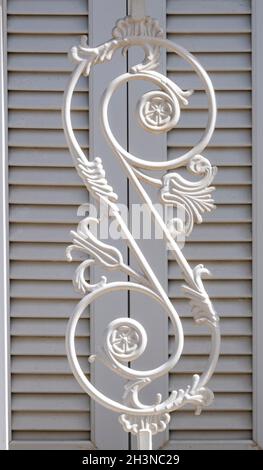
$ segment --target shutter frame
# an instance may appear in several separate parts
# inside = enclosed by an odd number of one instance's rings
[[[9,446],[10,437],[10,367],[9,341],[10,335],[9,312],[9,265],[8,226],[8,165],[7,122],[7,49],[6,45],[7,41],[6,26],[6,0],[1,0],[0,3],[0,111],[1,115],[0,122],[0,152],[1,156],[0,177],[1,184],[0,195],[0,259],[1,263],[0,284],[0,359],[1,363],[0,368],[0,383],[2,384],[0,390],[0,449],[7,450]]]
[[[263,343],[262,339],[263,331],[263,317],[262,313],[263,299],[262,281],[263,277],[263,245],[262,241],[263,233],[263,195],[262,186],[263,164],[262,154],[263,142],[262,124],[263,120],[263,111],[262,107],[263,97],[263,58],[262,54],[263,34],[262,24],[263,22],[263,3],[256,0],[252,0],[252,88],[253,130],[252,134],[253,178],[253,395],[253,438],[255,443],[259,449],[263,449],[263,371],[261,358],[263,357]]]

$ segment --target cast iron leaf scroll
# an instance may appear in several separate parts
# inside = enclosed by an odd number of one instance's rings
[[[108,207],[127,243],[138,261],[140,272],[125,264],[119,249],[97,239],[89,228],[92,223],[99,224],[99,219],[86,218],[80,223],[76,232],[72,231],[73,243],[67,250],[68,261],[72,260],[72,251],[77,250],[89,256],[77,269],[73,282],[76,289],[84,295],[70,318],[66,338],[66,345],[69,362],[77,381],[88,394],[103,406],[120,414],[120,422],[125,430],[141,437],[145,433],[152,435],[165,430],[170,420],[170,413],[188,404],[192,404],[198,414],[213,401],[213,393],[207,387],[218,360],[220,345],[219,320],[203,283],[202,276],[210,274],[202,264],[191,268],[171,233],[171,227],[164,222],[141,183],[145,182],[158,188],[162,203],[185,208],[186,221],[180,220],[181,231],[187,236],[192,232],[195,223],[201,223],[204,213],[213,210],[212,185],[216,170],[202,154],[213,134],[216,118],[216,100],[211,80],[196,58],[183,48],[165,39],[158,22],[150,17],[134,18],[129,16],[118,21],[113,31],[112,39],[98,47],[90,48],[83,36],[79,46],[72,48],[70,56],[76,65],[65,93],[63,112],[64,131],[76,169],[91,194]],[[81,75],[87,76],[94,65],[111,60],[114,53],[121,48],[124,54],[131,46],[140,46],[144,51],[145,57],[142,63],[132,67],[130,71],[114,79],[109,85],[104,94],[101,107],[101,118],[104,135],[121,166],[141,197],[142,201],[147,204],[157,224],[160,228],[184,277],[183,291],[190,302],[194,319],[197,324],[205,324],[211,331],[211,350],[207,365],[201,375],[193,374],[192,383],[184,389],[172,391],[167,399],[157,394],[155,403],[148,405],[142,403],[139,398],[140,391],[155,379],[168,373],[175,367],[183,352],[184,336],[181,320],[174,307],[121,216],[116,202],[118,197],[107,181],[101,158],[88,160],[77,141],[71,125],[71,104],[73,92]],[[159,134],[174,128],[180,119],[181,106],[187,106],[194,90],[184,91],[167,77],[158,72],[161,47],[176,54],[190,64],[203,83],[208,99],[209,112],[206,128],[200,141],[184,154],[169,161],[149,161],[133,155],[122,147],[113,134],[108,120],[108,108],[112,96],[121,85],[133,80],[147,80],[156,86],[156,90],[144,94],[138,102],[137,110],[139,123],[146,131]],[[122,403],[113,400],[105,395],[94,386],[82,371],[75,351],[75,332],[78,321],[86,307],[107,293],[124,290],[142,293],[160,304],[168,314],[177,342],[166,363],[151,370],[143,371],[130,368],[128,363],[138,358],[145,350],[147,343],[147,335],[142,325],[136,321],[128,318],[119,318],[110,323],[106,329],[105,340],[100,352],[90,356],[90,361],[100,360],[108,367],[127,380]],[[95,262],[107,270],[118,270],[126,273],[130,280],[126,282],[107,282],[106,276],[92,286],[85,280],[85,270]],[[199,181],[188,180],[175,171],[183,167],[198,177]],[[146,173],[153,170],[163,171],[163,176],[160,180]],[[138,439],[140,447],[146,441]]]

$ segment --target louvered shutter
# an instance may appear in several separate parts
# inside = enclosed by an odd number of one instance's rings
[[[79,448],[91,446],[90,401],[77,384],[68,367],[64,346],[66,322],[79,297],[73,291],[71,280],[76,263],[66,264],[64,252],[70,240],[69,230],[78,224],[77,207],[88,200],[88,195],[73,167],[63,134],[60,114],[63,91],[71,69],[67,56],[68,49],[79,42],[79,36],[88,32],[88,0],[8,0],[8,96],[9,119],[10,244],[12,436],[11,448]],[[210,384],[216,399],[211,408],[197,418],[189,408],[172,415],[167,449],[244,447],[252,438],[252,401],[251,208],[251,0],[167,0],[167,37],[192,51],[208,71],[214,83],[219,109],[216,132],[205,154],[219,169],[216,179],[216,211],[204,217],[204,224],[195,227],[183,250],[193,266],[203,262],[211,271],[214,277],[205,284],[221,317],[222,351],[216,373]],[[182,317],[187,336],[183,357],[169,377],[170,390],[188,384],[193,373],[202,371],[209,348],[209,337],[206,330],[193,325],[188,304],[179,289],[182,281],[175,262],[168,258],[169,295]],[[182,152],[199,138],[206,121],[206,102],[200,84],[187,65],[174,55],[167,54],[168,76],[184,89],[194,88],[196,93],[191,98],[189,108],[184,110],[177,129],[168,134],[167,157],[171,159]],[[82,77],[74,97],[73,118],[77,136],[84,150],[88,153],[88,81]],[[78,330],[78,351],[83,368],[88,374],[89,332],[88,311]],[[147,9],[151,15],[151,2],[147,1]],[[93,424],[101,419],[93,416]]]
[[[74,168],[67,147],[62,128],[61,116],[62,96],[72,67],[66,54],[72,45],[78,44],[80,36],[88,31],[88,1],[84,0],[24,0],[9,0],[7,4],[8,10],[8,74],[10,222],[11,334],[12,448],[78,448],[80,441],[89,448],[90,428],[89,397],[82,392],[69,369],[64,347],[66,322],[78,298],[73,292],[71,279],[76,263],[68,264],[65,258],[65,249],[70,239],[69,231],[78,224],[77,207],[87,200],[87,191],[83,188]],[[80,81],[73,103],[74,126],[83,148],[88,152],[88,81],[84,78]],[[87,315],[81,322],[78,334],[78,349],[84,370],[88,373],[89,331],[89,320]]]
[[[167,0],[167,35],[169,39],[187,48],[197,57],[209,73],[215,88],[218,105],[218,116],[215,134],[204,154],[212,163],[218,166],[215,197],[217,208],[211,215],[205,215],[203,224],[195,227],[183,250],[192,266],[203,263],[211,270],[213,277],[206,281],[207,289],[221,318],[222,340],[221,354],[215,374],[210,383],[212,389],[215,393],[215,403],[199,417],[194,416],[192,411],[184,409],[173,415],[170,426],[170,448],[224,448],[224,444],[235,446],[252,438],[252,387],[251,372],[252,368],[251,309],[251,98],[251,6],[249,0],[218,1],[214,0]],[[207,330],[193,324],[188,303],[180,292],[181,278],[175,262],[169,258],[168,274],[169,278],[169,295],[181,314],[186,335],[185,347],[182,359],[170,376],[170,390],[189,383],[192,373],[202,371],[209,351],[210,338]],[[195,89],[188,108],[184,113],[177,130],[170,132],[168,138],[168,158],[174,158],[196,141],[206,121],[206,99],[200,83],[186,64],[176,56],[168,54],[167,62],[168,76],[184,89]]]

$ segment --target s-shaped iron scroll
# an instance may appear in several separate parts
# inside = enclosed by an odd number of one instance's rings
[[[67,259],[72,261],[72,251],[78,250],[88,256],[76,270],[73,282],[75,287],[83,296],[70,318],[66,336],[66,347],[70,366],[75,377],[86,393],[103,406],[120,414],[119,419],[125,430],[137,435],[140,449],[150,448],[152,435],[165,430],[170,419],[170,413],[188,404],[192,404],[198,414],[213,402],[213,392],[206,387],[216,367],[220,348],[219,320],[201,278],[211,273],[202,265],[197,265],[192,269],[174,238],[174,222],[186,237],[192,232],[194,223],[201,223],[203,214],[213,209],[212,184],[216,170],[202,154],[213,134],[216,118],[216,100],[211,80],[196,58],[183,48],[164,38],[162,30],[157,21],[150,17],[138,18],[128,16],[117,22],[109,41],[92,49],[86,44],[86,37],[82,37],[80,46],[72,48],[70,55],[76,65],[65,93],[63,111],[63,124],[68,145],[77,171],[92,196],[108,207],[128,246],[137,260],[139,269],[135,269],[124,262],[121,252],[115,247],[96,238],[92,230],[92,224],[100,224],[100,219],[88,217],[80,222],[76,232],[72,231],[73,243],[67,250]],[[116,156],[121,167],[150,211],[153,218],[161,230],[184,277],[183,292],[189,300],[194,321],[209,328],[211,335],[211,348],[206,367],[201,375],[194,374],[191,382],[185,389],[173,390],[167,398],[157,395],[155,404],[143,404],[139,396],[141,390],[154,380],[168,373],[175,367],[181,356],[184,344],[184,335],[180,317],[122,217],[117,204],[118,197],[108,182],[101,158],[89,161],[80,146],[73,131],[71,120],[71,103],[74,90],[81,75],[88,76],[92,67],[111,60],[114,52],[121,48],[124,53],[132,46],[140,46],[146,54],[143,62],[131,68],[129,72],[119,76],[110,83],[103,96],[101,107],[101,122],[105,138]],[[206,128],[199,142],[183,155],[168,161],[149,161],[134,155],[123,148],[112,132],[108,116],[109,104],[114,93],[123,85],[130,81],[139,80],[149,81],[157,90],[146,92],[137,103],[137,118],[145,131],[157,134],[174,129],[180,118],[181,106],[187,106],[194,90],[184,91],[172,81],[158,71],[161,47],[178,55],[189,64],[202,82],[208,99],[208,116]],[[176,340],[174,348],[166,362],[150,370],[142,371],[130,368],[129,364],[142,354],[147,346],[147,335],[143,325],[130,318],[117,318],[107,326],[100,354],[90,355],[90,361],[100,360],[115,373],[127,379],[122,402],[115,401],[96,388],[86,376],[81,367],[75,350],[75,335],[78,322],[86,307],[106,294],[117,291],[138,292],[149,297],[159,304],[169,317]],[[162,205],[171,204],[177,208],[184,207],[185,221],[174,219],[166,223],[155,207],[142,183],[157,187]],[[86,268],[98,264],[106,270],[124,272],[130,277],[128,282],[108,282],[104,275],[96,284],[89,284],[85,277]],[[175,171],[183,167],[200,179],[197,181],[188,180]],[[156,170],[164,176],[156,178],[151,175]]]

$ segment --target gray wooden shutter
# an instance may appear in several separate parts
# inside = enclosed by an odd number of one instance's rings
[[[10,211],[11,325],[12,448],[91,448],[90,402],[74,379],[68,367],[64,346],[66,322],[79,297],[74,293],[71,281],[75,265],[65,263],[64,252],[70,239],[69,232],[78,222],[77,207],[88,200],[88,195],[73,167],[63,134],[60,113],[63,92],[71,67],[66,54],[71,46],[78,43],[80,34],[86,34],[88,27],[88,0],[8,0],[8,47]],[[205,217],[205,223],[196,227],[183,252],[193,265],[204,262],[215,276],[206,285],[220,316],[223,334],[222,351],[217,370],[210,387],[216,392],[215,404],[198,418],[189,410],[178,411],[172,418],[167,448],[243,448],[252,437],[252,426],[251,245],[251,0],[167,0],[167,37],[192,51],[210,73],[216,90],[219,112],[215,136],[204,154],[219,167],[216,193],[217,211]],[[181,278],[175,263],[170,259],[168,264],[169,293],[182,317],[187,336],[184,354],[175,371],[170,374],[170,390],[188,383],[193,372],[201,371],[207,356],[209,341],[206,331],[193,325],[188,305],[180,291]],[[185,64],[175,56],[167,54],[168,73],[183,89],[193,87],[196,91],[176,130],[168,134],[168,159],[178,154],[198,138],[206,118],[206,104],[199,84]],[[74,99],[74,121],[79,141],[88,153],[88,81],[82,78]],[[89,334],[88,312],[79,327],[78,349],[84,370],[88,372]],[[91,422],[99,424],[100,416],[96,415]],[[151,14],[151,1],[147,10]]]
[[[202,226],[196,226],[184,249],[184,253],[193,266],[203,262],[212,272],[214,278],[206,281],[206,285],[221,318],[222,338],[221,354],[216,372],[211,381],[211,386],[216,398],[213,405],[199,417],[194,416],[192,411],[184,410],[174,414],[171,421],[169,448],[184,449],[240,447],[252,438],[252,384],[251,291],[251,6],[249,0],[167,0],[167,37],[193,52],[208,71],[215,87],[219,110],[215,134],[205,153],[213,164],[218,166],[215,197],[217,205],[216,212],[205,216]],[[169,293],[183,318],[183,325],[186,332],[186,341],[183,356],[176,369],[170,376],[170,389],[188,383],[193,372],[201,372],[209,350],[209,338],[207,330],[194,326],[187,303],[180,291],[181,278],[175,263],[169,259]],[[206,102],[200,84],[188,67],[177,56],[167,54],[168,76],[184,89],[192,88],[196,90],[176,130],[168,135],[168,158],[172,158],[194,142],[200,134],[206,120]]]
[[[66,323],[78,297],[73,291],[71,279],[76,263],[68,264],[65,258],[65,249],[70,239],[69,231],[78,224],[77,207],[87,200],[87,191],[82,187],[71,160],[63,133],[61,119],[62,95],[72,67],[66,55],[71,46],[79,43],[80,35],[88,33],[88,0],[25,0],[9,0],[8,7],[9,166],[10,200],[11,337],[12,439],[11,448],[77,448],[81,446],[90,447],[90,424],[89,399],[82,391],[69,370],[64,345]],[[83,78],[74,99],[74,126],[83,148],[88,152],[88,80]],[[80,322],[78,346],[84,370],[88,372],[89,334],[89,320],[87,316]]]

